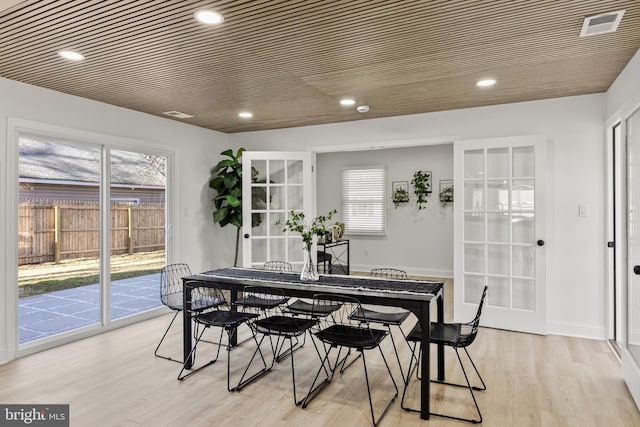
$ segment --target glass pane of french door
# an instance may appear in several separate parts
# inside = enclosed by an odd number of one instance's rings
[[[100,237],[100,211],[99,207],[101,162],[100,149],[47,140],[41,137],[19,136],[19,221],[18,227],[19,345],[101,322],[100,297]]]
[[[302,241],[300,235],[283,232],[283,224],[289,217],[291,210],[310,213],[311,198],[305,195],[310,193],[305,175],[310,176],[310,153],[246,152],[243,155],[243,232],[245,238],[243,244],[243,266],[248,267],[260,268],[268,261],[285,261],[291,263],[294,271],[300,271],[303,263]],[[245,177],[251,177],[250,181]]]
[[[112,320],[136,314],[162,305],[159,297],[160,269],[165,265],[165,227],[166,157],[151,154],[119,150],[110,150],[110,191],[111,245],[110,268],[110,311]]]

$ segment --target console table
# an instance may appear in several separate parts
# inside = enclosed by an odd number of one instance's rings
[[[325,269],[322,273],[331,274],[335,274],[350,275],[349,239],[342,239],[329,242],[317,242],[318,250],[329,255],[327,262],[325,265]],[[322,263],[318,260],[318,267]]]

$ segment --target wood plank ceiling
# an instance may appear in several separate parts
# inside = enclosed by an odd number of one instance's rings
[[[67,93],[160,116],[166,111],[176,110],[195,116],[183,122],[230,133],[376,118],[602,92],[606,90],[640,46],[640,1],[574,0],[450,0],[428,1],[356,0],[249,0],[205,1],[147,0],[36,0],[23,2],[0,12],[0,76]],[[617,32],[578,38],[584,17],[624,9],[625,13]],[[203,8],[215,10],[226,18],[220,26],[206,26],[193,20],[194,11]],[[342,97],[351,97],[371,108],[364,114],[338,104]],[[74,63],[56,56],[60,49],[73,49],[85,55],[86,60]],[[480,89],[475,86],[476,80],[489,77],[497,80],[495,87]],[[252,111],[253,119],[240,119],[239,111]]]

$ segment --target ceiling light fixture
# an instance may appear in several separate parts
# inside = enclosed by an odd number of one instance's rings
[[[353,99],[349,98],[345,98],[340,100],[340,104],[343,106],[351,106],[355,105],[356,101]]]
[[[479,87],[487,87],[492,86],[497,83],[495,79],[485,79],[477,82],[476,85]]]
[[[85,59],[84,55],[81,54],[77,52],[68,50],[63,50],[58,52],[58,55],[61,57],[69,60],[78,61]]]
[[[209,25],[216,25],[221,23],[225,20],[222,15],[216,12],[209,10],[200,10],[194,13],[195,19],[202,23]]]
[[[246,111],[244,112],[240,112],[238,115],[239,117],[247,119],[253,117],[253,114],[250,112],[246,112]]]
[[[357,107],[357,111],[360,113],[365,113],[369,111],[369,106],[367,105],[361,105]]]

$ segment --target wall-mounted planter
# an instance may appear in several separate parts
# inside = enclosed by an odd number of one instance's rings
[[[430,192],[431,194],[431,178],[432,174],[431,171],[416,171],[413,178],[411,182],[414,187],[414,192],[417,197],[416,204],[417,202],[418,209],[424,209],[427,202],[427,197]]]

